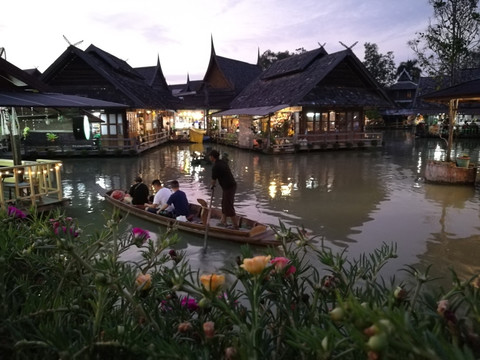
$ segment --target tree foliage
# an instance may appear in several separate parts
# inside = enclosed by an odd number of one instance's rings
[[[286,51],[274,52],[273,51],[269,49],[267,50],[260,56],[259,61],[259,65],[261,66],[262,70],[265,70],[271,66],[274,62],[296,55],[303,53],[307,52],[306,51],[302,46],[301,48],[297,48],[294,52],[289,52],[287,49]]]
[[[363,63],[367,69],[374,78],[380,85],[384,86],[388,86],[392,84],[395,80],[396,68],[394,60],[394,56],[392,51],[387,52],[386,54],[382,54],[378,52],[378,45],[374,43],[368,43],[368,42],[364,44],[365,50],[365,54]]]
[[[479,32],[480,16],[478,9],[478,0],[428,0],[433,8],[434,16],[425,32],[416,33],[417,38],[407,42],[418,58],[420,66],[431,76],[449,76],[452,86],[458,79],[458,70],[468,67],[478,66],[478,55],[477,55],[480,42]]]

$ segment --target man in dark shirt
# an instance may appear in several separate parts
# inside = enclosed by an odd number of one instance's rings
[[[234,206],[234,202],[237,184],[227,162],[219,158],[219,152],[216,150],[212,150],[209,155],[209,160],[213,163],[212,172],[212,181],[211,183],[212,191],[215,186],[217,181],[222,188],[222,217],[219,226],[227,226],[227,218],[230,218],[234,229],[238,228],[237,218]]]
[[[149,193],[149,189],[147,185],[143,183],[143,181],[141,177],[137,176],[135,179],[135,183],[131,186],[128,192],[131,196],[132,198],[132,204],[135,205],[142,205],[148,202]]]
[[[170,196],[166,203],[159,209],[157,213],[165,215],[169,215],[173,217],[184,216],[188,218],[189,214],[189,203],[186,195],[184,191],[179,190],[179,182],[176,180],[170,182],[170,186],[173,193]],[[170,205],[173,205],[174,209],[173,208],[172,214],[164,214],[165,209]]]

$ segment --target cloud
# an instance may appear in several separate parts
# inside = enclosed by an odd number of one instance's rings
[[[258,50],[291,51],[301,47],[311,50],[326,42],[325,48],[330,53],[344,49],[339,41],[349,46],[358,41],[353,50],[359,58],[363,58],[365,42],[377,43],[382,54],[392,50],[398,63],[414,56],[406,43],[415,36],[415,32],[426,29],[431,10],[427,0],[294,0],[179,0],[172,2],[152,0],[137,0],[133,6],[131,0],[103,1],[83,0],[81,5],[72,9],[59,0],[46,0],[42,2],[31,2],[25,12],[23,1],[7,2],[1,6],[4,14],[21,14],[21,22],[17,16],[5,16],[0,25],[0,47],[5,47],[9,61],[22,68],[38,67],[43,72],[68,46],[62,36],[66,36],[72,44],[82,40],[81,49],[93,44],[118,57],[127,60],[132,67],[154,66],[159,55],[167,81],[184,81],[188,71],[193,79],[202,79],[207,67],[210,54],[210,39],[212,35],[218,55],[256,64]]]

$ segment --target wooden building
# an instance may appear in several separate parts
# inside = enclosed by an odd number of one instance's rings
[[[4,122],[0,123],[0,149],[5,150],[12,150],[16,163],[20,155],[21,149],[27,156],[29,151],[37,152],[37,145],[45,152],[47,147],[53,148],[54,144],[48,144],[46,134],[52,133],[65,145],[72,146],[84,144],[90,133],[90,124],[101,120],[94,114],[102,112],[108,113],[113,112],[125,111],[127,105],[97,99],[65,94],[55,93],[51,88],[36,77],[10,63],[4,59],[0,58],[0,108]],[[13,141],[12,134],[17,141],[23,140],[21,146]],[[14,122],[4,120],[13,118]],[[12,129],[13,125],[17,129]]]
[[[171,94],[164,77],[159,60],[155,67],[134,69],[126,62],[92,45],[83,51],[72,45],[43,73],[41,79],[57,92],[79,95],[128,105],[127,111],[103,113],[97,114],[101,122],[97,123],[93,130],[94,134],[100,134],[102,147],[117,146],[133,149],[139,149],[151,147],[166,139],[166,126],[174,116],[174,112],[177,106],[177,100]]]
[[[182,100],[182,104],[178,111],[177,128],[181,126],[192,126],[206,129],[210,135],[221,135],[225,134],[227,129],[232,130],[237,129],[238,121],[232,121],[226,118],[222,121],[222,118],[211,116],[216,112],[230,108],[230,104],[238,94],[260,75],[262,71],[258,64],[251,64],[217,55],[214,46],[213,39],[211,39],[211,52],[208,66],[203,79],[200,81],[191,81],[187,75],[187,83],[181,86],[175,85],[169,86],[176,97]]]
[[[239,122],[238,146],[246,148],[258,147],[266,151],[290,151],[315,148],[328,148],[381,145],[381,134],[366,133],[364,128],[365,111],[371,107],[392,106],[390,99],[381,87],[370,75],[363,65],[350,49],[330,54],[321,48],[290,57],[276,62],[243,90],[232,102],[229,110],[219,112],[213,116],[237,118]]]

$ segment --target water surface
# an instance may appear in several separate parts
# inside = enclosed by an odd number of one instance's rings
[[[394,131],[385,134],[386,143],[383,148],[374,150],[311,152],[273,156],[250,151],[212,144],[167,144],[136,157],[65,159],[62,176],[65,195],[73,200],[66,213],[77,218],[87,231],[103,226],[105,217],[110,214],[112,208],[103,200],[103,193],[110,188],[128,189],[137,173],[149,184],[155,177],[165,181],[177,179],[192,202],[198,198],[209,199],[210,166],[191,166],[190,161],[192,151],[201,151],[213,146],[223,153],[228,153],[232,170],[238,182],[236,208],[239,213],[271,225],[278,225],[280,220],[290,226],[303,226],[333,249],[346,251],[351,258],[372,251],[384,243],[397,243],[399,256],[386,267],[387,274],[394,274],[406,264],[424,267],[428,264],[434,264],[434,273],[446,275],[450,266],[464,276],[480,271],[478,259],[480,252],[479,187],[434,185],[424,183],[422,176],[427,159],[440,158],[444,156],[442,139],[416,139],[409,131]],[[193,266],[203,271],[214,271],[233,261],[240,251],[240,245],[209,239],[207,253],[202,253],[203,237],[182,234],[178,248],[185,250]],[[476,141],[466,141],[456,144],[454,151],[458,153],[468,152],[475,162],[479,159],[480,144]],[[125,227],[139,226],[158,233],[158,227],[130,216]],[[214,195],[214,205],[220,206],[220,189]],[[130,252],[127,256],[134,260],[138,253]],[[255,251],[261,253],[261,247]]]

